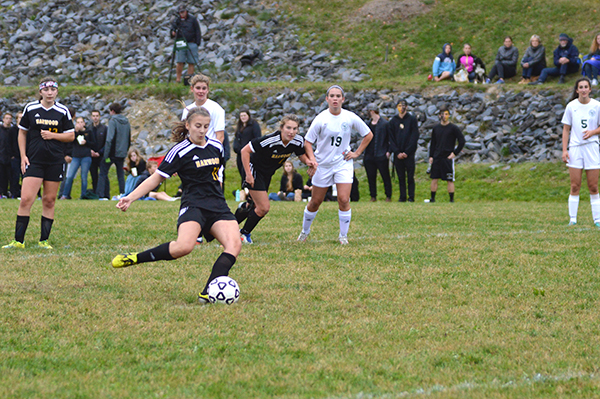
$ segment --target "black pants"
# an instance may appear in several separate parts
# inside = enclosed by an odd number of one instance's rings
[[[369,185],[369,189],[371,198],[377,198],[377,171],[379,171],[383,181],[386,198],[391,198],[392,192],[391,180],[389,170],[388,159],[384,157],[385,158],[364,160],[363,164],[365,168],[368,180]]]
[[[500,79],[507,79],[516,76],[516,66],[511,65],[507,65],[500,63],[496,63],[493,67],[488,77],[491,81],[497,74]]]
[[[7,163],[0,163],[0,195],[3,196],[8,197],[8,187],[10,176],[11,170],[11,166],[10,162],[5,162]]]
[[[100,171],[98,183],[98,187],[96,193],[100,198],[106,198],[110,199],[110,187],[108,175],[109,170],[112,164],[115,164],[119,188],[119,193],[124,193],[125,186],[124,169],[123,171],[124,158],[111,157],[109,163],[103,162],[100,163]]]
[[[415,170],[415,161],[414,156],[408,156],[410,157],[401,160],[401,159],[394,158],[394,163],[399,182],[400,194],[400,201],[407,201],[407,182],[408,184],[408,199],[414,202],[415,194],[415,182],[414,178]]]
[[[237,154],[236,160],[236,164],[240,175],[241,177],[241,183],[243,186],[243,184],[245,180],[245,172],[242,161],[241,154]]]
[[[98,183],[99,170],[101,159],[101,157],[93,157],[90,169],[90,174],[92,179],[92,183],[93,191],[95,192],[97,191]]]
[[[11,161],[10,189],[12,198],[17,198],[21,196],[21,188],[20,184],[21,172],[21,158],[12,158]]]

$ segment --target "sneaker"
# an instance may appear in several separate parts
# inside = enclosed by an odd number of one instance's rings
[[[485,79],[485,84],[490,84],[491,82],[492,81],[488,78]]]
[[[48,249],[53,249],[53,247],[49,244],[47,240],[43,240],[45,241],[40,241],[38,242],[38,246],[39,248]]]
[[[537,80],[535,81],[529,82],[528,85],[540,85],[544,83],[543,81]]]
[[[558,82],[560,84],[564,84],[565,82],[565,76],[563,75],[561,75]]]
[[[200,293],[198,295],[198,300],[201,305],[211,304],[209,299],[208,294],[204,294]]]
[[[241,240],[243,244],[253,244],[250,232],[249,234],[245,234],[240,232],[241,236]]]
[[[598,81],[597,79],[593,79],[591,83],[592,83],[592,86],[596,86],[598,85]]]
[[[116,256],[112,261],[112,266],[115,268],[127,267],[133,265],[137,264],[137,253],[127,253],[125,254],[121,254]]]
[[[24,243],[19,242],[15,240],[14,240],[1,248],[5,249],[20,248],[18,249],[25,248],[25,247]]]
[[[498,84],[503,84],[505,83],[504,79],[497,79],[499,80],[495,83]]]
[[[573,226],[577,224],[577,222],[575,221],[570,221],[568,225],[569,226]]]
[[[342,236],[338,238],[338,240],[341,246],[342,245],[347,245],[349,244],[347,236]]]
[[[303,232],[301,232],[297,239],[298,242],[305,242],[307,239],[309,235]]]
[[[598,229],[600,229],[600,222],[597,222],[593,225]]]

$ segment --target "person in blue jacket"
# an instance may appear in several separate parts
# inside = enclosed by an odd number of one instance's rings
[[[529,83],[530,85],[535,84],[543,84],[546,80],[548,76],[560,76],[558,84],[562,84],[565,83],[565,76],[568,74],[578,73],[580,67],[579,56],[579,50],[573,43],[573,39],[563,32],[559,36],[559,46],[554,51],[553,55],[555,68],[544,68],[541,73],[540,77],[537,81]]]
[[[434,81],[438,82],[442,80],[448,79],[452,79],[456,66],[452,53],[452,47],[450,43],[445,43],[442,48],[442,52],[436,56],[433,65],[433,77]]]

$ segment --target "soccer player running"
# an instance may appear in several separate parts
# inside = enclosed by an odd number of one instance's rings
[[[596,227],[600,229],[600,197],[598,189],[598,183],[600,164],[600,154],[598,133],[600,135],[600,102],[590,98],[591,88],[591,82],[586,76],[576,81],[572,95],[562,118],[563,128],[562,144],[563,148],[562,160],[566,163],[569,168],[571,186],[568,207],[570,220],[569,225],[576,225],[583,169],[585,169],[590,198],[593,220]]]
[[[226,203],[221,189],[219,172],[223,161],[223,148],[220,142],[206,137],[210,122],[210,114],[205,108],[194,108],[189,110],[186,120],[177,123],[173,129],[172,140],[178,143],[170,149],[157,171],[147,179],[131,193],[120,200],[116,206],[123,211],[127,210],[133,202],[147,194],[163,181],[177,173],[182,182],[183,190],[178,221],[178,233],[176,241],[164,243],[154,248],[138,253],[129,253],[116,256],[112,261],[112,266],[116,268],[155,261],[176,259],[192,253],[197,239],[201,233],[209,241],[215,238],[223,245],[223,252],[213,265],[211,273],[204,288],[199,294],[199,301],[203,304],[208,303],[207,287],[215,277],[227,276],[241,250],[240,236],[235,218]]]
[[[53,249],[48,241],[55,215],[54,208],[58,190],[64,174],[64,144],[74,140],[74,126],[68,108],[56,101],[58,93],[58,84],[53,78],[44,78],[39,85],[40,100],[29,103],[25,106],[21,120],[18,125],[19,131],[18,141],[23,177],[21,193],[21,200],[18,208],[14,240],[1,248],[25,248],[24,239],[30,217],[30,212],[39,190],[43,185],[41,228],[41,234],[38,246],[45,249]]]
[[[454,182],[455,178],[454,159],[462,150],[465,144],[465,139],[462,133],[458,127],[450,122],[450,112],[445,106],[441,106],[439,113],[440,124],[434,126],[432,131],[429,154],[429,162],[431,166],[431,196],[428,202],[435,202],[439,179],[447,181],[448,190],[450,202],[454,202],[455,185]]]
[[[342,108],[345,98],[345,93],[339,85],[333,85],[327,90],[326,97],[328,109],[321,112],[313,121],[305,138],[305,144],[306,156],[312,161],[316,162],[318,166],[312,178],[312,197],[304,211],[302,230],[297,240],[304,243],[310,234],[312,224],[330,186],[336,184],[339,209],[338,213],[340,230],[338,240],[341,245],[348,244],[347,235],[351,219],[350,196],[353,179],[353,160],[361,154],[372,140],[373,134],[359,116]],[[363,139],[355,152],[351,151],[350,146],[351,133],[353,129],[357,131]],[[313,145],[318,147],[313,153]]]
[[[312,175],[318,164],[313,160],[308,159],[305,153],[305,142],[303,137],[298,135],[299,121],[297,115],[287,115],[282,118],[279,131],[254,139],[241,150],[242,163],[244,167],[246,188],[248,187],[252,202],[242,203],[236,212],[236,218],[240,224],[247,217],[246,223],[240,231],[242,242],[252,245],[251,233],[258,223],[270,211],[270,204],[268,196],[268,191],[271,179],[276,170],[282,167],[286,160],[293,154],[297,155],[302,162],[309,166],[309,175]]]

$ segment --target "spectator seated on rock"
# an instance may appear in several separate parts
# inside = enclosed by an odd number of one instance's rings
[[[504,84],[505,80],[514,77],[516,74],[516,69],[518,61],[518,49],[513,44],[513,39],[509,36],[504,37],[504,44],[499,48],[495,59],[495,63],[485,83],[488,84],[493,82],[495,77],[498,76],[497,84]]]
[[[584,57],[583,70],[583,75],[591,79],[592,86],[598,86],[598,76],[600,69],[600,32],[594,36],[590,48],[590,53]]]
[[[435,58],[433,65],[433,80],[437,82],[448,79],[452,79],[454,74],[456,65],[454,59],[452,55],[452,48],[451,44],[445,43],[442,48],[442,52]]]
[[[467,80],[472,83],[483,83],[485,78],[485,65],[481,59],[471,53],[472,49],[470,43],[465,43],[463,47],[463,53],[457,57],[457,67],[455,77],[455,81],[465,81]],[[463,80],[457,77],[462,71],[464,71],[467,79]]]
[[[559,46],[554,51],[553,55],[555,67],[549,68],[544,68],[541,73],[539,79],[535,82],[531,82],[528,84],[543,84],[549,76],[559,76],[559,84],[565,83],[565,76],[568,74],[572,74],[578,72],[580,66],[579,51],[573,43],[573,39],[566,34],[562,33],[559,36]]]
[[[531,82],[532,78],[539,77],[543,69],[546,68],[545,48],[541,43],[541,38],[537,35],[532,35],[530,39],[530,45],[526,50],[521,62],[522,70],[522,78],[519,84],[527,84]]]

